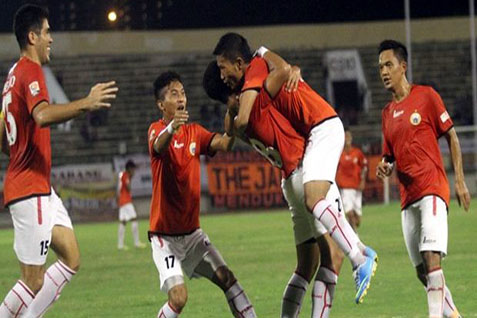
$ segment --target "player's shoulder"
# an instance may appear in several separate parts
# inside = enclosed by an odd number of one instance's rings
[[[391,101],[387,103],[383,108],[381,112],[382,112],[383,119],[385,116],[386,118],[387,113],[391,110],[391,105],[394,103]]]
[[[160,119],[150,124],[148,131],[148,137],[149,141],[152,141],[165,127],[165,125],[162,119]]]
[[[425,85],[413,85],[412,90],[413,93],[425,96],[433,96],[438,95],[437,91],[431,86]]]
[[[255,68],[264,68],[268,69],[268,65],[263,57],[256,56],[254,57],[253,57],[248,66],[247,69],[248,70]]]

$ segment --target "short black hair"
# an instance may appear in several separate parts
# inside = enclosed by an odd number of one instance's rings
[[[171,71],[168,71],[161,73],[156,79],[153,84],[154,88],[154,93],[156,100],[164,99],[162,94],[161,91],[166,87],[172,82],[177,81],[181,83],[182,83],[181,77],[178,73]]]
[[[136,168],[137,166],[133,160],[128,160],[125,165],[125,168],[128,170],[132,168]]]
[[[403,61],[407,63],[408,58],[408,54],[406,46],[399,42],[394,40],[389,40],[389,39],[381,42],[379,46],[379,50],[378,54],[386,50],[393,50],[394,55],[395,55],[400,62],[402,62]]]
[[[219,101],[226,105],[229,96],[231,95],[232,91],[222,80],[220,74],[220,70],[215,59],[208,64],[208,65],[204,73],[203,78],[202,85],[206,93],[211,99]]]
[[[13,26],[13,30],[20,48],[21,50],[25,49],[28,43],[28,35],[30,31],[34,31],[35,33],[39,34],[43,25],[43,21],[49,18],[49,13],[47,8],[40,6],[31,4],[27,4],[20,7],[15,14],[14,19]]]
[[[237,57],[241,57],[246,63],[250,62],[252,58],[251,50],[247,41],[244,37],[237,33],[231,33],[227,33],[221,37],[215,48],[213,52],[214,55],[222,55],[230,61],[234,61]]]

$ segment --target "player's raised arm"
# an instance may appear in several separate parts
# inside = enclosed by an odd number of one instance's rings
[[[171,140],[173,135],[180,129],[180,127],[187,123],[189,116],[188,112],[184,109],[185,110],[176,110],[172,121],[170,121],[168,125],[162,130],[156,138],[153,145],[154,151],[159,154],[160,154],[167,149]]]
[[[463,170],[461,150],[459,140],[454,128],[450,128],[445,135],[450,150],[455,176],[455,189],[456,195],[459,205],[464,207],[465,211],[468,211],[470,206],[470,194],[465,182],[464,174]]]
[[[98,110],[103,108],[107,108],[111,107],[110,101],[116,98],[118,88],[115,81],[111,81],[106,83],[99,83],[92,87],[88,96],[70,103],[61,105],[52,105],[45,101],[42,102],[34,108],[32,114],[35,121],[40,127],[46,127],[58,123],[64,122],[76,117],[85,112]]]
[[[286,85],[285,89],[290,92],[292,91],[296,91],[299,81],[302,80],[300,67],[296,66],[292,66],[288,63],[281,57],[277,54],[273,52],[262,46],[257,50],[256,54],[264,58],[268,65],[270,69],[270,73],[276,72],[283,73],[283,76],[286,76]],[[273,97],[276,94],[273,94],[269,91]]]

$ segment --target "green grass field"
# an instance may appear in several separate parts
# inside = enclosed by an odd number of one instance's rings
[[[158,274],[152,260],[150,249],[119,252],[116,247],[117,223],[111,223],[77,225],[76,230],[82,253],[82,268],[71,284],[66,287],[60,299],[44,317],[156,317],[158,310],[166,300],[166,295],[160,292]],[[295,253],[289,212],[284,211],[202,216],[202,227],[220,251],[250,297],[259,317],[279,317],[282,292],[295,266]],[[354,317],[427,317],[427,303],[425,291],[416,278],[405,248],[401,232],[399,208],[396,203],[389,206],[375,205],[365,206],[360,236],[363,241],[376,249],[380,258],[378,270],[363,304],[355,305],[353,301],[354,289],[349,262],[345,261],[335,295],[331,317],[349,318]],[[477,317],[477,248],[475,227],[477,223],[476,204],[471,213],[465,213],[459,208],[452,204],[449,220],[449,256],[443,263],[446,279],[455,301],[464,317]],[[186,280],[189,291],[189,300],[181,318],[218,318],[231,317],[223,293],[206,279]],[[0,230],[0,297],[3,298],[19,276],[19,269],[12,247],[13,235],[12,230]],[[300,317],[310,317],[311,299],[308,291]],[[143,234],[147,229],[147,224],[145,220],[139,225]],[[130,229],[128,225],[127,239],[131,247]],[[53,253],[48,260],[53,261]]]

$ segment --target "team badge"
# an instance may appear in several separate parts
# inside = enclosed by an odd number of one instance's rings
[[[29,86],[30,92],[32,96],[36,96],[38,95],[40,91],[40,87],[38,81],[33,81],[33,82],[29,84]]]
[[[196,151],[196,143],[194,142],[192,142],[189,147],[189,150],[192,156],[194,156]]]
[[[448,119],[449,121],[450,117],[447,111],[444,111],[440,116],[440,118],[442,122],[443,123],[445,123]]]
[[[422,119],[420,114],[419,114],[416,109],[412,114],[411,113],[410,120],[411,124],[416,126],[420,124],[421,120]]]

